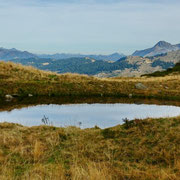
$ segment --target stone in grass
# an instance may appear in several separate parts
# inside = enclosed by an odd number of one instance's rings
[[[33,97],[33,95],[32,94],[28,94],[28,97]]]
[[[14,99],[13,98],[13,96],[8,94],[4,96],[6,97],[5,98],[8,100]]]
[[[147,88],[144,84],[140,83],[136,83],[138,84],[135,84],[136,89],[143,90],[147,89]]]

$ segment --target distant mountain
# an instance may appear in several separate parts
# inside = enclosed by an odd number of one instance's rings
[[[26,51],[20,51],[16,49],[15,48],[11,49],[0,48],[0,60],[9,60],[23,58],[30,58],[34,57],[33,58],[37,57],[37,56],[33,54]]]
[[[125,55],[123,54],[115,53],[108,55],[92,55],[74,54],[67,54],[63,53],[59,54],[60,53],[50,55],[46,54],[41,54],[39,55],[31,53],[27,51],[21,51],[14,48],[10,49],[0,48],[0,60],[5,60],[20,59],[37,58],[41,58],[54,59],[58,60],[59,59],[78,58],[87,58],[98,60],[114,61],[118,60],[123,57],[125,57]]]
[[[43,58],[47,58],[54,59],[58,60],[59,59],[77,58],[89,58],[97,60],[115,61],[120,59],[121,58],[126,56],[123,54],[115,53],[108,55],[94,55],[90,54],[92,55],[75,54],[70,54],[60,53],[62,54],[57,53],[57,54],[50,55],[46,54],[38,55],[38,57]]]
[[[180,50],[178,51],[173,51],[166,54],[160,55],[159,56],[147,57],[132,56],[124,57],[122,58],[117,61],[109,61],[97,60],[89,58],[78,58],[58,59],[60,60],[52,59],[40,58],[18,59],[14,59],[13,62],[20,63],[24,65],[30,65],[43,70],[52,71],[59,73],[68,73],[66,72],[84,74],[97,76],[100,77],[104,77],[127,76],[140,76],[144,74],[152,73],[156,71],[162,71],[172,67],[177,63],[180,61]]]
[[[180,44],[173,45],[167,42],[163,41],[159,41],[154,47],[148,49],[136,51],[131,55],[134,56],[139,56],[143,57],[154,56],[166,53],[172,51],[180,50]]]
[[[101,77],[129,76],[140,76],[143,74],[147,74],[152,73],[156,71],[162,71],[172,67],[180,61],[180,50],[175,50],[180,48],[180,44],[176,45],[172,45],[169,43],[162,41],[158,42],[153,48],[148,49],[141,52],[141,56],[124,56],[120,54],[116,53],[109,55],[92,55],[70,54],[65,54],[43,55],[39,55],[40,57],[34,54],[30,53],[26,51],[21,51],[14,49],[8,49],[0,48],[0,60],[10,60],[14,62],[23,64],[24,65],[30,65],[43,70],[52,71],[59,73],[68,73],[66,72],[91,75]],[[65,59],[58,59],[63,58]]]
[[[124,70],[126,68],[135,68],[134,65],[132,65],[128,63],[125,61],[114,61],[116,62],[108,61],[98,60],[87,58],[76,58],[72,57],[74,58],[62,59],[57,60],[53,59],[39,58],[40,59],[35,58],[23,59],[18,59],[12,60],[13,62],[18,63],[25,65],[30,65],[42,70],[53,71],[59,73],[75,73],[91,75],[95,75],[102,72],[107,72],[122,69],[120,70]]]
[[[110,71],[102,72],[98,74],[96,74],[96,76],[101,77],[115,77],[120,76],[129,77],[136,76],[140,76],[144,74],[150,74],[157,71],[163,71],[169,68],[173,68],[176,63],[180,62],[180,50],[176,51],[174,51],[164,54],[154,56],[150,57],[131,56],[128,56],[117,61],[115,62],[118,63],[125,61],[127,63],[125,64],[131,65],[131,67],[122,69]]]

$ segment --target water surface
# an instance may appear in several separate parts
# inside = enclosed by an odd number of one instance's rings
[[[131,120],[137,118],[143,119],[149,117],[155,118],[164,117],[171,117],[180,115],[180,107],[176,106],[161,105],[133,104],[125,104],[121,103],[111,104],[100,104],[77,104],[57,105],[53,104],[47,105],[38,105],[19,109],[15,109],[11,111],[4,111],[0,112],[0,122],[11,122],[21,124],[25,126],[36,126],[40,125],[45,124],[51,125],[59,127],[74,126],[79,126],[82,128],[90,128],[96,126],[101,128],[105,128],[115,126],[123,123],[123,119],[127,118],[127,119]]]

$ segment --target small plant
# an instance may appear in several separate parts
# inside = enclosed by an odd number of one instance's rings
[[[124,125],[123,125],[125,129],[129,129],[129,128],[133,127],[134,123],[135,122],[126,118],[124,120],[123,118]]]
[[[49,118],[44,115],[44,116],[41,121],[42,121],[44,125],[52,125],[52,123],[49,119]]]
[[[99,128],[96,124],[94,127],[94,129],[100,129],[100,126]]]
[[[78,122],[78,126],[81,127],[82,123],[83,122]]]

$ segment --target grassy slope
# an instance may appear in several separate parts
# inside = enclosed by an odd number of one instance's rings
[[[31,67],[27,67],[11,63],[0,62],[0,97],[3,97],[7,94],[18,94],[21,96],[25,96],[29,94],[37,95],[52,96],[62,96],[66,95],[83,96],[127,96],[132,93],[135,96],[149,97],[168,98],[180,99],[180,75],[169,76],[165,77],[155,78],[154,77],[150,78],[142,77],[144,78],[104,78],[102,79],[83,75],[73,74],[69,74],[59,75],[55,73],[47,72],[38,70]],[[140,90],[135,88],[135,83],[142,82],[148,88],[145,90]]]
[[[96,128],[83,130],[73,127],[63,128],[59,128],[44,126],[28,128],[19,125],[6,123],[0,124],[1,133],[0,138],[0,179],[4,180],[13,179],[72,179],[104,180],[119,179],[135,179],[139,180],[154,179],[164,180],[171,179],[176,180],[180,175],[180,117],[175,118],[163,119],[157,119],[135,120],[120,126],[103,130]]]

